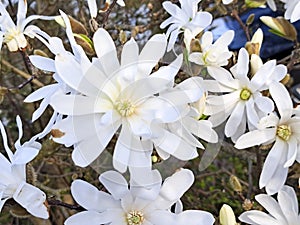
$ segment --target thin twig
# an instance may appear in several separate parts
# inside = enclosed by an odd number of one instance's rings
[[[104,16],[102,23],[102,26],[104,29],[108,21],[109,16],[112,11],[112,10],[116,4],[117,2],[117,0],[113,0],[113,1],[105,13]]]
[[[251,40],[248,25],[247,27],[241,19],[239,15],[237,10],[235,9],[233,9],[231,15],[240,25],[244,31],[248,42],[249,41]]]
[[[53,206],[60,206],[70,209],[79,211],[83,211],[85,209],[81,206],[79,205],[73,205],[66,203],[63,202],[59,200],[51,198],[47,199],[47,201],[48,205]]]
[[[33,77],[29,74],[17,68],[12,65],[7,61],[3,59],[2,60],[2,64],[13,71],[15,73],[18,75],[19,75],[24,78],[28,80],[27,81],[31,82],[37,86],[39,87],[43,87],[45,85],[39,81],[35,78],[31,78]]]

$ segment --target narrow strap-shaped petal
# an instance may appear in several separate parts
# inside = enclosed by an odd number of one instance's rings
[[[13,158],[13,154],[11,150],[8,145],[7,135],[4,127],[1,121],[0,120],[0,125],[1,133],[3,141],[3,144],[9,158],[12,163]]]

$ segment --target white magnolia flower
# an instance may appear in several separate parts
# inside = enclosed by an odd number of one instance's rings
[[[181,7],[180,9],[176,4],[174,4],[169,1],[163,2],[163,7],[171,16],[160,25],[160,28],[165,29],[168,25],[169,27],[165,36],[169,37],[169,42],[168,46],[167,51],[169,51],[173,48],[177,38],[180,33],[187,29],[190,30],[194,37],[199,33],[205,28],[211,24],[212,20],[212,15],[207,12],[198,12],[198,3],[202,0],[188,0],[190,1],[183,0],[179,0]]]
[[[97,2],[96,0],[86,0],[88,1],[88,5],[90,13],[92,18],[96,18],[98,13]],[[119,4],[121,6],[125,6],[125,4],[124,0],[117,0],[117,4]],[[112,0],[106,0],[106,4],[109,6],[110,4],[111,6]]]
[[[26,35],[32,38],[38,34],[40,30],[37,26],[33,25],[27,26],[30,22],[34,20],[39,19],[50,20],[55,18],[53,17],[34,15],[30,16],[26,18],[27,8],[27,0],[19,0],[18,5],[17,20],[16,25],[6,10],[4,5],[0,2],[0,41],[0,48],[1,50],[2,43],[6,44],[10,52],[17,51],[26,47],[27,45],[27,41],[24,35]]]
[[[191,90],[179,90],[169,95],[161,96],[158,94],[174,86],[174,78],[183,62],[181,55],[168,66],[163,67],[150,75],[153,68],[164,54],[167,43],[165,35],[156,35],[151,38],[140,53],[136,42],[132,39],[124,45],[120,63],[117,57],[117,52],[113,41],[107,31],[98,28],[94,36],[94,43],[96,52],[99,58],[95,58],[91,66],[80,80],[80,68],[75,68],[73,60],[56,61],[56,68],[66,84],[81,94],[59,95],[52,96],[51,103],[52,107],[60,113],[69,116],[55,125],[53,128],[63,133],[62,137],[54,138],[55,141],[69,146],[74,145],[72,157],[76,165],[84,167],[88,165],[98,157],[121,126],[121,130],[114,150],[113,165],[118,170],[124,172],[128,165],[134,167],[150,167],[153,143],[165,151],[182,160],[194,158],[198,155],[195,147],[184,141],[181,137],[171,133],[161,125],[181,120],[181,105],[197,101],[202,95],[202,90],[191,85]],[[177,98],[176,105],[170,100]],[[188,81],[192,84],[193,80]]]
[[[300,224],[300,219],[297,196],[293,188],[289,186],[283,186],[281,190],[279,190],[277,197],[277,201],[269,195],[264,194],[260,194],[254,197],[266,210],[268,214],[258,210],[252,210],[245,212],[240,215],[239,220],[243,222],[248,224],[259,225],[267,225],[271,224],[276,225],[295,225]]]
[[[167,130],[181,138],[190,145],[198,148],[205,149],[205,147],[199,142],[198,138],[199,138],[209,143],[218,143],[218,137],[217,133],[213,130],[211,121],[200,119],[205,106],[205,95],[203,95],[198,101],[191,103],[181,105],[181,119],[167,124],[163,124]],[[172,105],[180,105],[180,99],[176,98],[176,94],[174,94],[183,91],[190,92],[194,89],[195,92],[199,92],[199,87],[201,91],[204,89],[202,86],[203,79],[199,77],[193,77],[183,81],[173,88],[168,90],[164,93],[159,94],[163,98],[168,99],[168,102],[172,102]],[[159,147],[162,140],[167,137],[164,135],[158,138],[152,139],[156,150],[160,157],[165,160],[170,156],[170,152],[165,151]],[[178,151],[177,154],[171,154],[179,158],[180,158],[178,154],[183,151]],[[173,99],[168,96],[175,96]],[[169,137],[171,141],[174,138]]]
[[[289,19],[292,23],[298,21],[300,18],[300,1],[298,0],[280,0],[285,3],[285,5],[284,7],[286,10],[284,15],[285,19]]]
[[[110,194],[98,190],[97,188],[86,182],[81,180],[75,180],[71,186],[71,191],[75,201],[86,209],[86,211],[80,212],[72,216],[65,221],[65,225],[74,225],[85,224],[88,220],[90,225],[108,224],[123,225],[184,225],[188,224],[193,225],[211,225],[215,222],[213,216],[208,212],[197,210],[190,210],[182,211],[182,206],[180,200],[181,196],[187,191],[194,181],[194,177],[191,171],[186,169],[182,169],[169,177],[161,185],[161,177],[157,170],[145,176],[153,176],[153,183],[149,185],[138,185],[131,180],[129,190],[127,182],[122,175],[114,171],[109,171],[102,174],[99,179],[104,186],[110,193]],[[175,213],[171,212],[171,206],[178,202]]]
[[[8,199],[12,198],[34,216],[46,219],[49,217],[48,213],[47,208],[44,204],[46,196],[41,190],[30,184],[26,183],[26,164],[30,161],[35,158],[41,148],[40,144],[32,139],[22,145],[21,145],[20,141],[23,135],[21,119],[18,115],[16,119],[19,131],[19,138],[15,143],[15,147],[16,151],[13,153],[8,146],[7,136],[4,127],[0,121],[0,127],[3,140],[4,147],[9,159],[9,160],[0,152],[0,197],[0,211]]]
[[[189,55],[189,61],[196,63],[196,64],[205,66],[210,67],[216,67],[225,66],[228,64],[228,60],[231,58],[232,54],[233,53],[229,51],[228,46],[232,41],[234,36],[234,31],[229,31],[225,32],[214,44],[213,41],[213,36],[212,32],[206,31],[203,35],[201,39],[201,52],[194,52]]]
[[[237,141],[235,147],[240,149],[262,144],[269,144],[275,142],[265,161],[260,178],[259,184],[260,188],[266,187],[266,192],[271,195],[277,192],[284,184],[286,180],[288,172],[288,168],[296,161],[300,162],[300,131],[299,127],[300,123],[300,119],[299,115],[294,116],[293,104],[288,92],[281,83],[272,83],[269,90],[272,97],[276,104],[280,117],[280,118],[273,113],[261,119],[257,130],[251,131],[241,136]]]
[[[208,66],[208,73],[217,81],[211,80],[206,80],[205,83],[207,86],[208,91],[224,94],[218,96],[214,95],[209,95],[207,98],[207,103],[204,114],[207,115],[211,115],[209,119],[214,126],[218,126],[228,118],[225,127],[225,136],[230,137],[234,142],[246,131],[246,127],[248,124],[248,129],[253,130],[256,126],[260,118],[273,111],[274,105],[271,99],[262,95],[261,91],[268,89],[269,84],[273,81],[279,82],[286,74],[286,67],[282,65],[276,65],[276,61],[274,60],[269,61],[262,66],[252,78],[251,80],[248,78],[249,56],[246,50],[243,47],[239,52],[237,64],[231,69],[232,74],[223,68],[219,67],[220,68],[215,67],[212,69]]]

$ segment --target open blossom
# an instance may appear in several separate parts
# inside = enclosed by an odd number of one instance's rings
[[[96,18],[98,13],[97,1],[95,0],[87,0],[90,13],[92,18]],[[117,3],[121,6],[125,6],[125,2],[122,0],[117,0]],[[108,7],[112,2],[112,0],[106,0],[105,5],[106,3],[106,7]]]
[[[22,137],[23,133],[22,128],[22,124],[19,116],[16,118],[19,131],[19,137],[15,144],[15,150],[14,154],[8,146],[7,136],[4,127],[0,121],[0,127],[4,145],[6,153],[7,153],[9,160],[0,152],[0,200],[0,211],[8,199],[12,198],[34,216],[46,219],[49,217],[48,213],[47,208],[44,204],[46,199],[46,195],[42,191],[36,187],[26,182],[26,163],[30,162],[38,153],[41,147],[41,145],[33,140],[28,141],[21,145],[20,141]]]
[[[53,139],[68,146],[74,145],[72,157],[76,165],[84,167],[90,164],[98,157],[108,144],[116,132],[121,128],[114,150],[113,159],[114,168],[122,172],[126,171],[127,167],[151,167],[151,155],[153,148],[153,144],[174,156],[183,160],[194,158],[198,155],[196,147],[188,143],[180,137],[166,129],[163,125],[174,122],[181,119],[181,105],[197,101],[202,95],[202,90],[191,85],[191,90],[179,90],[169,95],[159,95],[174,86],[174,78],[182,64],[182,56],[177,57],[170,65],[163,67],[151,74],[152,69],[164,54],[167,43],[165,35],[155,35],[147,43],[139,55],[138,44],[132,39],[124,45],[120,65],[114,43],[107,31],[98,28],[94,36],[95,49],[99,58],[95,58],[91,66],[80,80],[76,79],[78,71],[74,66],[74,61],[64,60],[55,64],[67,84],[77,90],[78,94],[59,94],[51,97],[51,106],[60,113],[69,116],[55,124],[53,129],[61,131],[62,135]],[[176,98],[178,100],[174,105],[172,100]],[[186,82],[194,83],[194,79]]]
[[[277,197],[277,201],[269,195],[264,194],[260,194],[255,197],[258,203],[262,205],[268,213],[263,212],[258,210],[252,210],[245,212],[239,216],[239,220],[245,223],[253,225],[265,225],[269,224],[284,225],[293,225],[300,224],[300,219],[297,196],[293,188],[289,186],[283,186],[281,190],[279,190]]]
[[[180,33],[187,29],[189,29],[194,37],[204,29],[211,24],[212,19],[212,15],[207,12],[198,12],[198,3],[202,0],[179,0],[181,7],[180,9],[177,5],[167,1],[163,2],[163,7],[171,16],[160,25],[160,28],[164,29],[169,25],[166,35],[169,39],[168,48],[167,46],[167,51],[169,51],[173,48],[177,38]]]
[[[188,224],[193,225],[211,225],[215,222],[213,216],[208,212],[197,210],[190,210],[182,211],[182,206],[180,200],[181,196],[187,191],[194,181],[194,177],[191,171],[186,169],[182,169],[177,172],[168,178],[161,185],[161,177],[158,171],[152,171],[152,174],[144,174],[147,176],[153,176],[153,183],[145,185],[137,185],[132,178],[130,181],[130,190],[124,177],[120,174],[114,171],[107,171],[100,175],[99,180],[110,193],[110,194],[98,190],[97,188],[86,182],[81,180],[76,180],[72,183],[71,188],[72,195],[77,203],[84,207],[86,211],[80,212],[72,216],[65,221],[65,225],[70,225],[85,224],[88,220],[90,225],[106,224],[131,225],[184,225]],[[171,206],[176,203],[179,203],[175,210],[175,213],[171,212]]]
[[[270,93],[276,104],[280,117],[273,113],[261,119],[257,130],[250,131],[239,138],[236,143],[235,147],[239,149],[246,148],[257,145],[274,143],[265,161],[260,177],[259,184],[260,188],[265,187],[268,194],[274,194],[283,186],[286,180],[288,172],[288,168],[296,161],[300,162],[300,131],[299,127],[300,121],[299,112],[297,116],[294,113],[292,102],[287,90],[285,88],[281,83],[272,83],[270,86]]]
[[[0,27],[0,47],[1,49],[2,43],[6,44],[8,48],[11,52],[27,47],[27,41],[24,35],[26,35],[32,38],[38,34],[40,30],[37,26],[33,25],[26,26],[34,20],[39,19],[49,20],[55,18],[53,17],[34,15],[30,16],[26,18],[27,8],[27,0],[20,0],[18,3],[18,7],[17,20],[16,25],[4,7],[3,3],[0,3],[0,14],[1,12],[0,19],[1,22]]]
[[[203,34],[200,44],[201,46],[201,52],[195,52],[191,53],[188,60],[197,64],[209,67],[215,67],[225,66],[228,64],[228,60],[232,57],[232,52],[229,51],[228,46],[232,41],[234,36],[234,31],[228,31],[221,36],[214,44],[213,42],[213,33],[208,31]]]
[[[225,130],[225,136],[230,137],[234,142],[246,131],[246,127],[248,124],[248,129],[254,130],[260,118],[273,111],[274,105],[272,101],[268,97],[262,96],[261,91],[268,89],[269,84],[273,81],[278,82],[286,75],[286,67],[282,65],[276,65],[276,61],[274,60],[269,61],[263,65],[251,79],[248,78],[249,65],[249,56],[246,50],[243,47],[239,52],[237,64],[231,69],[232,74],[223,68],[212,68],[208,67],[208,73],[217,81],[211,80],[206,80],[205,83],[209,92],[224,93],[221,95],[209,95],[207,98],[207,103],[204,114],[207,115],[211,115],[209,119],[215,127],[226,121]]]

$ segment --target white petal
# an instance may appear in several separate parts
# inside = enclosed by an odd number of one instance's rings
[[[129,161],[131,149],[131,142],[130,144],[132,134],[127,126],[122,126],[120,134],[116,144],[115,147],[113,155],[113,165],[115,169],[122,173],[126,171]]]
[[[280,157],[282,157],[282,151],[283,151],[287,150],[283,148],[287,147],[283,141],[277,140],[274,144],[267,157],[264,163],[264,165],[261,174],[259,183],[261,188],[265,186],[271,178],[275,172],[275,171],[279,165],[280,161]]]
[[[103,173],[102,173],[99,178],[100,181],[113,197],[113,198],[117,200],[122,198],[126,195],[129,194],[128,185],[128,184],[125,178],[119,173],[115,171],[108,171]]]
[[[241,136],[237,141],[235,145],[235,148],[242,149],[258,145],[262,144],[271,140],[275,138],[276,134],[276,129],[270,128],[269,129],[261,130],[257,130],[251,131]]]
[[[238,55],[237,69],[236,73],[236,78],[243,79],[247,76],[249,69],[249,55],[245,48],[241,48]]]
[[[299,222],[298,218],[297,220],[298,214],[298,206],[296,209],[295,207],[299,205],[294,203],[296,202],[297,204],[297,197],[296,197],[295,193],[291,192],[292,196],[287,192],[283,190],[278,191],[278,197],[277,195],[278,202],[285,217],[289,222],[289,223],[293,224],[292,220],[293,221],[295,221]],[[285,188],[289,186],[284,186]],[[295,196],[296,198],[294,198]]]
[[[288,167],[292,166],[295,161],[298,151],[297,141],[295,137],[291,136],[287,143],[288,145],[288,151],[287,160],[284,165],[284,167]]]
[[[260,195],[256,195],[255,198],[269,213],[270,214],[278,220],[284,221],[284,215],[283,215],[280,207],[276,200],[270,196],[265,194],[258,194]]]
[[[270,86],[269,90],[272,97],[275,102],[276,105],[282,120],[289,119],[291,116],[292,110],[293,108],[292,101],[288,92],[284,85],[280,83],[273,82]]]
[[[259,110],[263,112],[268,113],[272,112],[274,109],[274,105],[273,101],[269,98],[264,96],[258,95],[260,96],[254,96],[254,101]]]
[[[42,70],[47,71],[54,72],[56,71],[55,66],[54,60],[49,58],[36,55],[30,55],[29,58],[32,64],[36,67]]]
[[[138,58],[139,62],[138,67],[139,74],[144,75],[144,76],[150,74],[150,73],[153,68],[163,56],[166,50],[167,42],[166,36],[163,34],[157,34],[150,38],[150,39],[145,45],[142,50]]]
[[[270,224],[277,225],[281,225],[272,217],[263,212],[256,210],[252,210],[247,212],[242,213],[239,217],[239,220],[246,223],[251,224],[267,225]]]
[[[162,136],[155,139],[153,139],[154,144],[166,152],[181,160],[189,160],[194,158],[198,156],[198,154],[196,150],[196,147],[192,146],[180,137],[174,134],[169,132],[165,129],[164,132]]]
[[[106,111],[102,109],[108,104],[104,103],[104,106],[97,104],[96,98],[79,95],[62,95],[58,94],[53,96],[52,96],[50,104],[54,109],[56,111],[62,114],[67,115],[82,115],[105,112]]]
[[[293,10],[290,20],[291,20],[291,23],[293,23],[300,19],[300,5],[298,2],[294,9]]]
[[[73,197],[75,201],[83,207],[88,210],[93,210],[98,212],[102,212],[106,210],[108,208],[115,208],[120,207],[120,205],[119,201],[114,200],[112,196],[104,192],[100,191],[94,186],[85,181],[81,180],[76,180],[72,182],[71,188],[71,192]]]
[[[90,13],[92,18],[96,18],[97,17],[97,13],[98,13],[96,0],[86,0],[88,1],[88,5]]]
[[[245,103],[241,101],[239,102],[238,102],[235,108],[232,112],[225,126],[225,135],[228,137],[230,137],[236,132],[237,128],[240,124],[243,119],[245,119],[244,114],[245,116],[244,110],[245,112]]]
[[[45,205],[46,197],[45,193],[43,192],[39,189],[38,188],[24,182],[24,183],[20,185],[16,191],[13,196],[14,200],[17,202],[28,211],[28,212],[34,216],[41,218],[46,219],[50,216]]]
[[[161,188],[160,195],[162,197],[167,201],[168,201],[172,204],[179,200],[184,193],[190,188],[194,181],[194,177],[193,172],[187,169],[180,169],[180,170],[176,172],[171,176],[165,179],[165,180]]]
[[[60,85],[58,84],[51,84],[40,88],[32,93],[24,99],[24,102],[34,102],[42,99],[47,97],[47,96],[51,95],[57,91],[55,90],[58,90]]]
[[[96,131],[98,135],[96,136],[91,136],[83,140],[74,146],[74,150],[72,153],[72,158],[74,162],[77,166],[85,167],[92,163],[101,153],[107,145],[115,133],[119,126],[119,121],[117,121],[117,122],[105,128],[96,130]]]
[[[102,28],[99,28],[95,33],[93,39],[95,49],[97,56],[101,59],[101,63],[103,67],[106,74],[112,76],[113,76],[115,72],[120,66],[118,59],[115,45],[111,37],[107,31]]]
[[[109,223],[109,225],[111,221],[104,217],[101,213],[93,211],[83,211],[71,216],[63,223],[66,225],[79,225],[86,224],[88,220],[88,224],[90,225],[94,225],[105,224]]]

